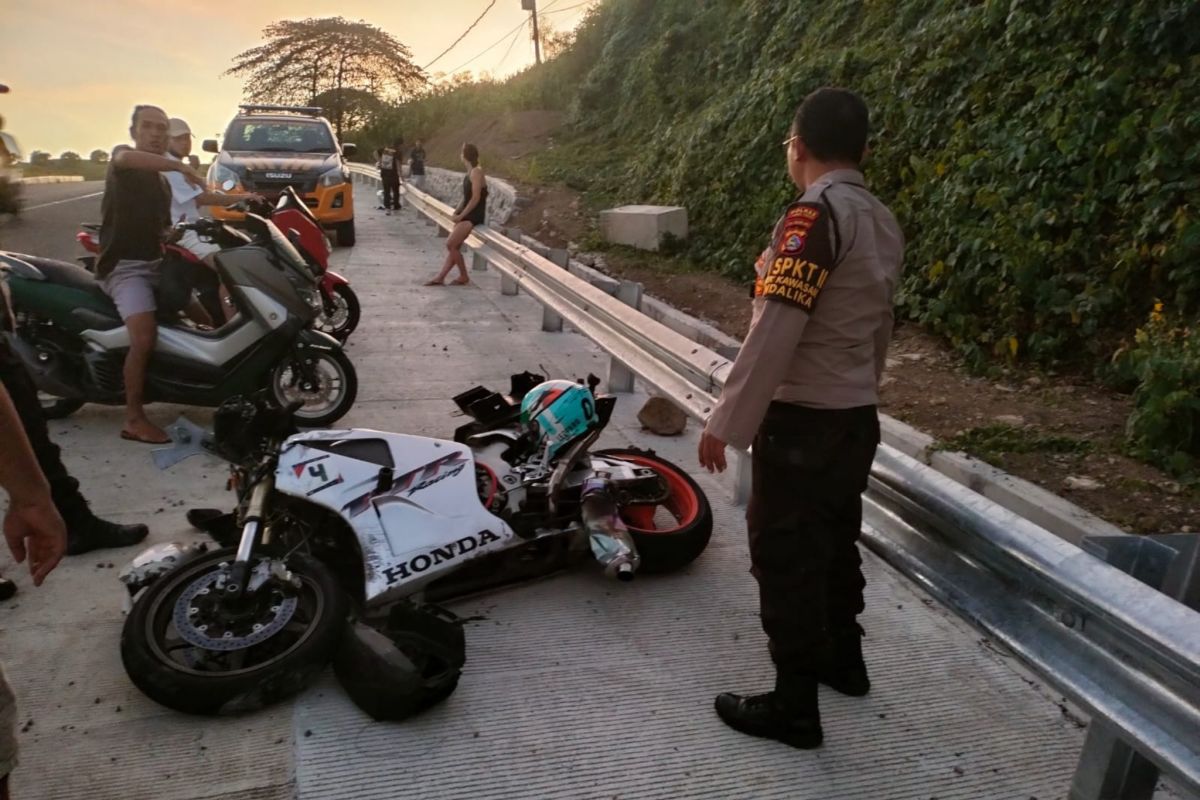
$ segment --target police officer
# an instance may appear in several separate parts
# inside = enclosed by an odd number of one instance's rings
[[[868,111],[860,97],[844,89],[822,87],[800,104],[786,142],[788,173],[803,195],[786,208],[757,264],[752,324],[700,441],[699,461],[709,471],[725,469],[725,446],[752,447],[752,495],[747,514],[752,573],[759,583],[761,620],[776,669],[775,690],[757,695],[720,694],[714,705],[723,722],[744,733],[775,739],[800,748],[816,748],[822,741],[817,691],[819,682],[855,697],[870,691],[856,616],[863,611],[864,579],[856,543],[861,527],[861,499],[879,438],[876,395],[892,330],[893,294],[902,270],[903,237],[893,214],[866,189],[860,165],[866,150]]]

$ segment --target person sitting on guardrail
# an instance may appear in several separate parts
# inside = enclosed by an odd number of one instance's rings
[[[870,691],[857,617],[863,610],[864,579],[856,543],[862,528],[862,500],[880,434],[877,410],[879,383],[892,330],[893,296],[902,271],[903,236],[892,212],[866,189],[860,165],[866,153],[869,117],[865,102],[847,89],[821,88],[801,103],[784,144],[789,175],[803,194],[778,219],[769,246],[757,263],[751,326],[699,443],[699,462],[708,470],[724,470],[726,444],[752,449],[752,491],[747,517],[752,573],[759,583],[761,620],[776,669],[775,691],[747,697],[729,693],[716,697],[715,708],[722,721],[740,732],[779,740],[798,748],[817,748],[823,740],[818,703],[818,682],[855,697]]]
[[[67,548],[67,533],[65,524],[55,507],[50,485],[40,469],[32,448],[23,431],[22,421],[5,390],[0,386],[0,441],[5,442],[0,454],[0,486],[8,495],[9,504],[3,522],[4,535],[11,553],[18,563],[27,561],[34,584],[40,586],[49,573],[57,566]],[[9,776],[17,764],[17,713],[15,696],[0,664],[0,800],[9,800]]]
[[[479,153],[475,144],[465,143],[460,154],[468,172],[463,181],[463,198],[452,216],[452,220],[455,224],[447,240],[447,257],[438,275],[424,285],[429,286],[443,286],[445,279],[453,267],[458,267],[459,277],[451,282],[456,285],[470,284],[464,257],[460,249],[475,226],[484,224],[488,191],[485,174],[479,163]]]
[[[111,297],[129,333],[130,345],[124,364],[126,419],[120,435],[126,440],[165,445],[171,438],[147,417],[143,402],[146,370],[157,339],[155,288],[158,284],[163,235],[171,227],[170,210],[171,192],[161,173],[179,172],[189,184],[203,189],[207,184],[187,163],[167,157],[169,122],[166,113],[156,106],[140,105],[134,109],[130,131],[135,147],[121,145],[115,148],[110,159],[101,208],[100,250],[95,269],[103,291]]]

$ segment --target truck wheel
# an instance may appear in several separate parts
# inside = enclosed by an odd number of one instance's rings
[[[354,220],[352,219],[343,223],[339,223],[336,227],[338,245],[344,247],[350,247],[354,246],[356,240],[355,225]]]

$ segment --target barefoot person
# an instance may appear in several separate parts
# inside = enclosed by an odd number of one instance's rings
[[[485,174],[479,164],[479,154],[476,146],[468,143],[463,145],[461,157],[468,170],[463,182],[463,199],[451,219],[455,224],[447,240],[447,257],[438,275],[424,285],[431,286],[443,285],[448,274],[453,267],[458,267],[459,277],[451,282],[457,285],[469,284],[465,261],[460,248],[474,227],[484,223],[488,193]]]
[[[190,183],[202,189],[206,182],[186,163],[167,156],[169,122],[166,113],[156,106],[140,105],[134,109],[130,131],[135,147],[117,146],[110,159],[101,207],[100,252],[95,271],[103,291],[112,298],[129,334],[130,346],[123,365],[127,415],[121,438],[160,445],[171,441],[164,431],[148,419],[143,404],[146,372],[157,338],[155,288],[158,284],[163,237],[171,225],[170,212],[171,192],[161,173],[178,172]]]

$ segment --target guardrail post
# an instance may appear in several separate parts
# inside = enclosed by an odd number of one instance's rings
[[[472,271],[486,271],[487,267],[487,259],[480,251],[474,251],[472,258]]]
[[[545,332],[561,332],[563,329],[563,320],[561,316],[555,312],[548,306],[543,306],[543,315],[542,330]],[[555,250],[551,249],[548,260],[560,267],[567,268],[569,261],[569,253],[565,250]]]
[[[450,233],[448,229],[441,227],[443,226],[438,225],[437,230],[437,234],[438,238],[448,238]]]
[[[739,506],[748,504],[752,491],[752,458],[749,450],[744,452],[739,450],[733,452],[732,457],[734,461],[734,503]]]
[[[1084,538],[1081,548],[1132,576],[1141,582],[1189,605],[1195,604],[1200,578],[1196,567],[1200,562],[1200,537],[1196,534],[1169,534],[1158,536],[1093,536]],[[1070,789],[1069,800],[1150,800],[1154,796],[1160,772],[1151,762],[1120,738],[1119,731],[1102,719],[1094,719],[1090,725]]]
[[[501,276],[501,294],[507,296],[516,296],[518,293],[518,284],[516,280],[503,273]]]
[[[610,360],[607,379],[607,390],[612,393],[631,393],[634,388],[635,374],[628,366],[613,356]],[[634,308],[639,308],[643,291],[642,284],[628,281],[620,281],[614,296],[624,303]]]

